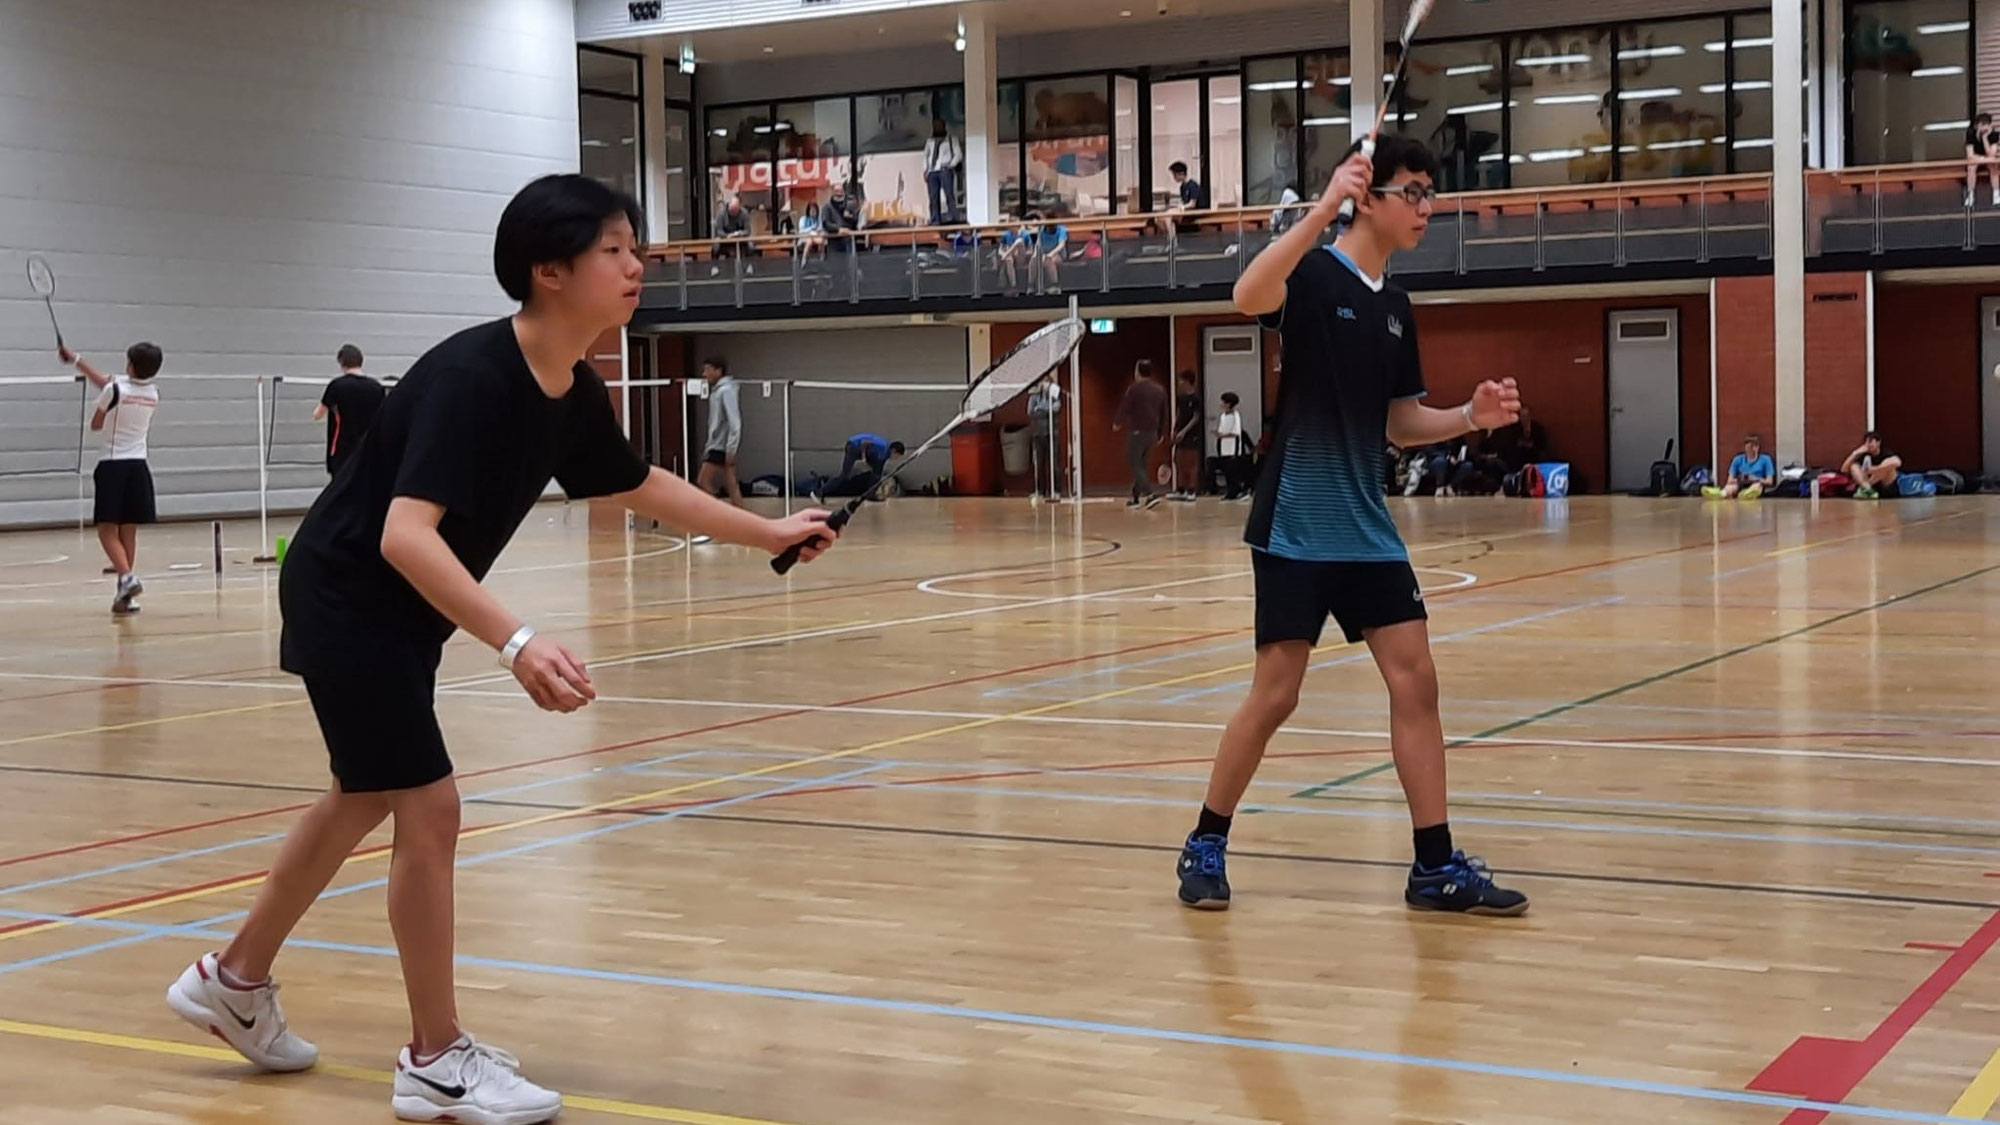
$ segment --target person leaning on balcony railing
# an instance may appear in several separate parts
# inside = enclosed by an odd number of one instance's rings
[[[738,195],[732,194],[728,198],[722,211],[715,220],[715,240],[711,253],[711,258],[718,261],[727,256],[743,258],[748,248],[748,241],[751,235],[749,214]],[[712,266],[710,272],[713,277],[720,272],[720,266]]]
[[[1973,206],[1977,177],[1982,166],[1986,170],[1992,193],[1992,203],[2000,206],[2000,129],[1996,129],[1992,115],[1986,112],[1980,112],[1965,135],[1967,168],[1965,198],[1965,207]]]

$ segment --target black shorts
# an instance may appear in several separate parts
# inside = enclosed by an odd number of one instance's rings
[[[728,455],[726,451],[721,449],[710,449],[705,452],[704,463],[712,465],[723,466],[728,463]]]
[[[94,487],[93,518],[97,524],[136,524],[156,522],[157,516],[154,486],[148,463],[143,459],[107,459],[98,461],[93,474]]]
[[[1327,616],[1335,618],[1349,644],[1361,641],[1368,630],[1428,618],[1417,576],[1408,562],[1313,562],[1292,560],[1253,549],[1255,596],[1255,644],[1259,646],[1286,641],[1304,641],[1318,645]]]
[[[332,772],[342,792],[376,792],[414,789],[448,777],[454,771],[435,714],[434,699],[439,650],[429,654],[392,645],[370,652],[368,661],[341,670],[304,675],[305,686],[328,751]]]

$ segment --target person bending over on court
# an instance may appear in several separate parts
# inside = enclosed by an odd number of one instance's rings
[[[343,374],[328,383],[313,414],[314,421],[327,421],[326,468],[329,476],[337,475],[341,467],[351,461],[353,453],[372,424],[386,394],[382,384],[362,371],[364,360],[361,351],[353,344],[341,346],[336,358]]]
[[[871,433],[861,433],[850,437],[844,445],[842,468],[836,476],[819,484],[816,494],[819,498],[864,496],[878,485],[891,457],[901,456],[905,451],[905,444]]]
[[[1295,710],[1312,651],[1330,614],[1349,643],[1365,642],[1389,690],[1391,751],[1413,821],[1415,858],[1407,879],[1405,902],[1417,908],[1512,916],[1528,909],[1525,895],[1496,886],[1482,862],[1454,849],[1448,821],[1445,752],[1423,594],[1379,486],[1384,439],[1409,449],[1512,423],[1520,406],[1513,379],[1481,382],[1468,402],[1453,409],[1427,408],[1414,316],[1408,295],[1382,279],[1392,251],[1413,249],[1422,238],[1434,204],[1435,159],[1421,141],[1384,133],[1372,162],[1352,149],[1319,202],[1295,227],[1255,257],[1234,287],[1235,307],[1281,333],[1284,370],[1269,461],[1259,479],[1245,537],[1253,551],[1256,653],[1252,687],[1223,733],[1202,809],[1179,859],[1180,901],[1195,908],[1224,909],[1230,901],[1224,858],[1233,815],[1274,732]],[[1346,199],[1356,200],[1356,220],[1328,247],[1320,241]]]
[[[1856,499],[1875,499],[1882,490],[1894,487],[1900,474],[1901,458],[1884,446],[1877,431],[1869,431],[1864,436],[1862,443],[1843,462],[1841,472],[1852,479],[1856,487]]]
[[[136,526],[157,522],[154,485],[147,458],[147,438],[160,397],[154,381],[164,361],[160,347],[145,341],[128,347],[125,373],[119,376],[107,375],[64,346],[58,356],[101,390],[90,422],[91,431],[105,432],[102,452],[93,474],[94,491],[93,516],[100,543],[116,576],[112,613],[121,617],[140,611],[135,599],[144,591],[136,570]]]
[[[1735,456],[1728,467],[1727,478],[1721,486],[1705,486],[1700,491],[1705,498],[1731,498],[1756,499],[1776,483],[1776,471],[1774,461],[1770,455],[1761,451],[1761,441],[1758,435],[1751,434],[1745,438],[1742,452]]]
[[[495,652],[539,708],[567,713],[589,704],[595,693],[584,663],[559,642],[528,627],[480,583],[552,478],[573,498],[611,496],[642,515],[776,553],[825,529],[823,511],[770,521],[729,506],[640,459],[622,431],[605,387],[582,358],[599,334],[627,323],[639,299],[642,275],[636,202],[605,184],[574,174],[543,177],[522,188],[502,213],[495,238],[495,273],[520,312],[455,334],[421,357],[386,401],[369,439],[315,502],[296,534],[280,577],[281,667],[302,677],[330,757],[333,783],[291,830],[244,923],[223,952],[203,954],[167,991],[171,1010],[267,1070],[296,1072],[316,1063],[316,1047],[290,1031],[269,974],[289,934],[363,838],[386,818],[396,821],[386,896],[411,1016],[412,1034],[395,1067],[391,1106],[403,1120],[488,1123],[540,1122],[560,1111],[561,1097],[522,1078],[515,1058],[473,1039],[460,1025],[454,986],[453,880],[461,801],[432,699],[442,646],[461,627]]]
[[[712,357],[703,361],[701,375],[708,385],[708,434],[703,463],[698,476],[699,487],[712,496],[717,494],[718,486],[725,491],[731,504],[742,507],[743,498],[735,467],[742,431],[739,383],[727,373],[727,361],[720,357]]]

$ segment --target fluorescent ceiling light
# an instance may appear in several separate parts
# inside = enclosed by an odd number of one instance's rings
[[[1972,122],[1965,120],[1958,121],[1945,121],[1929,123],[1923,126],[1925,131],[1934,132],[1949,132],[1969,129]]]
[[[1546,95],[1534,97],[1534,104],[1543,105],[1594,104],[1601,100],[1600,95],[1592,94],[1569,94],[1565,95]]]
[[[1594,60],[1590,54],[1561,54],[1548,56],[1523,58],[1514,60],[1516,66],[1545,66],[1579,64],[1585,64]]]
[[[1733,147],[1738,149],[1753,148],[1768,148],[1773,147],[1773,140],[1769,138],[1755,138],[1751,139],[1742,139],[1735,141]]]
[[[1634,100],[1673,97],[1681,95],[1684,91],[1679,87],[1659,87],[1620,91],[1619,100]]]
[[[1969,31],[1970,23],[1965,21],[1939,23],[1919,25],[1917,30],[1920,35],[1930,35],[1960,33]]]
[[[1317,117],[1307,118],[1302,121],[1303,126],[1314,127],[1347,125],[1351,123],[1351,118],[1344,117]]]
[[[1681,45],[1668,45],[1664,46],[1624,49],[1618,52],[1619,60],[1671,57],[1681,56],[1687,52]]]
[[[1962,75],[1965,71],[1964,66],[1954,65],[1917,68],[1910,72],[1911,77],[1918,78],[1953,76]]]
[[[1534,162],[1542,162],[1579,157],[1584,155],[1584,150],[1579,148],[1569,149],[1541,150],[1528,153],[1528,159]]]
[[[1305,84],[1301,82],[1295,82],[1289,81],[1268,81],[1251,83],[1247,88],[1252,91],[1274,91],[1304,88]]]
[[[1498,102],[1489,102],[1446,108],[1445,115],[1467,115],[1497,111],[1503,108],[1502,103]],[[1519,102],[1513,102],[1514,106]]]
[[[1649,143],[1646,147],[1650,150],[1665,150],[1704,147],[1709,143],[1705,140],[1698,138]]]
[[[1447,77],[1452,77],[1493,72],[1496,68],[1494,64],[1483,63],[1481,64],[1471,64],[1447,67],[1444,73]]]

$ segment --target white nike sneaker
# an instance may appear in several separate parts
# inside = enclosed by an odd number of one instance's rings
[[[518,1074],[519,1060],[507,1052],[478,1042],[468,1033],[426,1066],[417,1066],[407,1045],[397,1060],[392,1107],[398,1119],[423,1122],[448,1121],[477,1125],[536,1125],[554,1118],[562,1109],[561,1095],[527,1081]]]
[[[218,1037],[256,1065],[274,1072],[300,1071],[312,1067],[318,1059],[317,1047],[290,1032],[276,996],[279,987],[272,981],[253,989],[235,989],[222,983],[218,955],[211,951],[185,970],[166,992],[167,1005],[185,1021]]]

